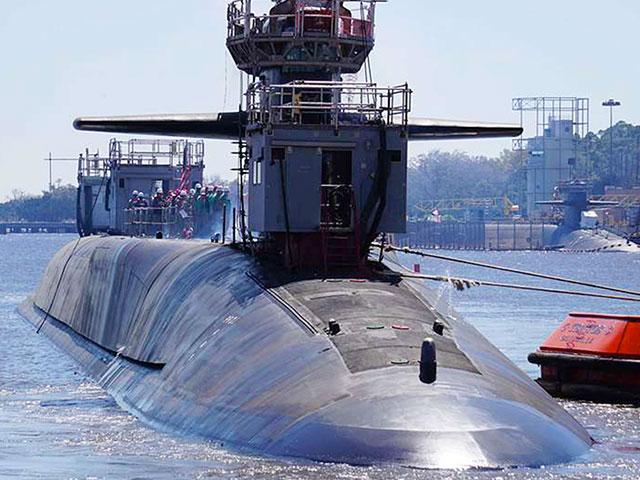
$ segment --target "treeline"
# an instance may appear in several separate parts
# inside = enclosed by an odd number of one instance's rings
[[[628,188],[640,185],[640,126],[636,126],[623,122],[619,122],[611,129],[607,129],[596,134],[590,133],[578,143],[578,155],[576,169],[576,174],[578,178],[591,180],[594,185],[595,193],[604,193],[604,187],[609,185]]]
[[[447,199],[496,198],[506,194],[515,201],[522,186],[524,169],[520,158],[512,152],[505,150],[498,159],[481,156],[472,156],[463,152],[448,152],[434,151],[418,156],[410,161],[408,176],[408,203],[410,216],[423,216],[427,213],[419,207],[426,202]]]
[[[4,203],[0,203],[0,221],[15,222],[51,222],[74,221],[76,217],[76,196],[77,190],[75,186],[71,185],[55,185],[51,191],[43,191],[41,195],[29,195],[17,190],[12,192],[12,199]]]

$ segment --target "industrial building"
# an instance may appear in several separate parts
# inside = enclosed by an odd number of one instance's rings
[[[573,97],[525,97],[512,99],[513,110],[519,113],[522,127],[527,131],[535,131],[535,135],[528,137],[523,136],[514,141],[514,150],[522,157],[522,163],[526,165],[527,182],[523,200],[526,200],[526,213],[530,219],[538,219],[551,216],[551,208],[537,203],[558,199],[557,185],[574,180],[575,165],[579,156],[586,153],[581,151],[583,147],[580,141],[589,131],[589,99]]]

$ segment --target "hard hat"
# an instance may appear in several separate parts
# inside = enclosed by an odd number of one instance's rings
[[[144,198],[145,196],[143,192],[139,192],[138,195],[139,198]]]
[[[196,190],[192,188],[189,193],[192,195],[194,195],[196,192]]]
[[[195,186],[196,189],[201,189],[202,187],[203,186],[199,183],[198,182]]]
[[[180,192],[180,196],[182,197],[186,197],[188,195],[186,191],[187,190],[183,190]]]
[[[163,190],[162,188],[158,188],[156,191],[157,194],[163,194]]]
[[[139,192],[136,190],[135,189],[132,193],[132,196],[138,196]]]

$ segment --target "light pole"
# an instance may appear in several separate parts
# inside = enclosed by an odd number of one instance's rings
[[[610,168],[613,168],[614,161],[613,156],[613,108],[621,106],[621,102],[617,101],[613,99],[610,99],[602,103],[602,107],[608,107],[610,110]]]

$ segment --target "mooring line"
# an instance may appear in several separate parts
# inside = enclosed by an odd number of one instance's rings
[[[452,284],[456,289],[460,291],[477,286],[486,286],[520,290],[567,295],[605,299],[617,300],[631,302],[640,302],[640,298],[629,297],[610,295],[579,291],[565,290],[561,290],[548,288],[514,284],[493,282],[462,278],[403,273],[395,272],[391,273],[383,272],[382,275],[390,277],[395,277],[421,279]]]
[[[632,290],[624,289],[577,280],[534,272],[474,261],[468,260],[415,250],[410,249],[378,244],[372,244],[373,247],[379,248],[383,248],[387,251],[393,251],[446,261],[500,271],[554,281],[618,293],[640,297],[640,292]]]

